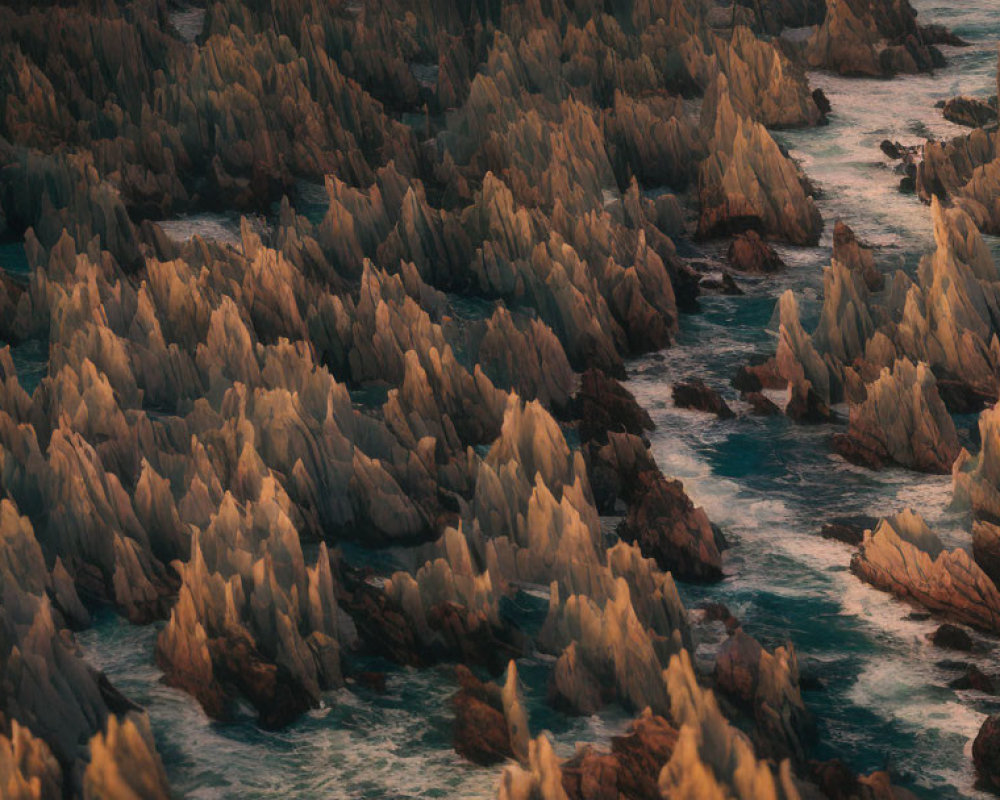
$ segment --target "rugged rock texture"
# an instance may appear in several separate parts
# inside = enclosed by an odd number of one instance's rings
[[[626,541],[635,541],[645,555],[655,559],[662,568],[685,580],[717,580],[722,577],[721,558],[719,542],[703,510],[695,507],[685,493],[680,481],[670,481],[655,473],[643,472],[637,477],[638,484],[627,516],[619,528],[619,535]]]
[[[688,654],[684,652],[672,659],[664,677],[670,692],[672,717],[679,726],[678,740],[670,759],[659,776],[659,789],[662,796],[733,797],[744,799],[757,798],[796,800],[800,796],[793,780],[789,761],[783,760],[774,773],[767,762],[758,760],[748,739],[725,720],[711,691],[702,689],[697,684]]]
[[[490,765],[512,757],[526,763],[529,749],[529,733],[526,716],[519,697],[516,666],[512,660],[508,666],[506,682],[503,687],[481,682],[466,668],[460,665],[456,671],[461,688],[453,699],[456,716],[454,732],[454,745],[457,753],[477,764]]]
[[[735,236],[727,251],[727,261],[733,269],[753,274],[765,274],[775,272],[783,268],[784,264],[782,260],[770,245],[763,241],[758,233],[752,229],[744,233]]]
[[[688,408],[714,414],[723,420],[736,416],[718,392],[711,388],[700,379],[693,378],[672,385],[672,394],[675,405],[681,408]]]
[[[959,507],[970,507],[975,515],[987,521],[1000,520],[1000,436],[1000,409],[994,406],[982,412],[979,419],[980,451],[974,456],[964,449],[953,465],[953,503]],[[980,550],[987,554],[991,548],[989,544],[993,538],[992,526],[980,527]]]
[[[562,786],[570,800],[594,800],[598,798],[638,800],[658,796],[657,781],[661,768],[670,757],[677,740],[677,730],[665,719],[647,710],[633,721],[624,735],[612,737],[610,753],[603,753],[589,746],[579,747],[576,756],[561,764]]]
[[[752,228],[765,235],[804,245],[817,243],[822,227],[822,218],[797,168],[781,151],[762,125],[739,114],[734,108],[726,78],[721,75],[714,85],[714,91],[706,98],[702,111],[702,124],[709,142],[709,156],[702,163],[699,175],[701,210],[698,233],[707,236],[736,232]]]
[[[674,660],[674,683],[709,706],[678,656],[693,643],[673,578],[720,578],[720,538],[678,484],[661,475],[641,440],[652,421],[623,387],[625,357],[668,347],[679,330],[679,308],[693,309],[698,277],[670,241],[697,217],[701,234],[745,232],[755,270],[775,263],[762,238],[815,243],[823,226],[806,182],[766,128],[819,124],[825,112],[796,61],[744,24],[722,36],[702,9],[686,3],[630,2],[612,12],[582,4],[317,3],[307,0],[211,3],[198,30],[173,24],[162,0],[124,0],[71,7],[19,2],[0,8],[0,235],[24,238],[28,286],[0,280],[0,333],[7,342],[48,342],[48,369],[31,395],[20,386],[9,350],[0,351],[0,681],[0,766],[8,785],[44,796],[163,797],[169,792],[144,716],[84,664],[66,629],[89,625],[89,606],[106,604],[137,624],[163,621],[154,653],[169,683],[193,694],[211,717],[225,718],[248,701],[265,727],[283,726],[343,684],[341,652],[350,646],[420,668],[446,659],[499,672],[534,643],[553,653],[553,700],[581,712],[613,698],[645,714],[612,753],[618,791],[648,796],[660,763],[671,762],[670,785],[695,785],[708,763],[719,786],[740,797],[774,777],[716,711],[682,715],[662,672]],[[466,730],[484,731],[502,715],[507,737],[468,739],[480,761],[513,754],[522,765],[504,778],[503,795],[565,797],[559,766],[544,737],[529,744],[512,666],[501,694],[468,681],[458,702]],[[524,584],[551,587],[548,621],[536,644],[502,612],[502,602]],[[357,569],[347,545],[397,549],[406,568],[387,575]],[[198,223],[200,211],[247,213],[224,240]],[[625,503],[624,541],[608,547],[598,514]],[[759,726],[781,740],[785,706],[774,700],[777,717]],[[686,726],[676,748],[667,715]],[[182,240],[177,215],[200,234]]]
[[[978,628],[994,632],[1000,629],[1000,591],[963,549],[948,551],[919,516],[908,510],[881,521],[874,532],[867,531],[858,553],[851,560],[851,570],[862,579],[901,598],[915,601],[929,609]]]
[[[890,462],[923,472],[948,474],[960,451],[956,429],[952,420],[939,396],[934,376],[924,364],[915,365],[904,359],[896,362],[892,370],[885,368],[877,381],[868,385],[866,400],[851,407],[848,434],[835,436],[834,443],[835,450],[851,462],[878,469]]]
[[[853,231],[843,221],[837,220],[834,230],[833,239],[833,258],[853,271],[860,272],[867,287],[872,292],[880,291],[884,286],[884,277],[878,269],[875,264],[871,249],[860,243]]]
[[[811,722],[800,694],[798,666],[794,648],[779,648],[771,655],[755,640],[738,628],[735,633],[724,643],[717,654],[715,668],[716,688],[750,710],[755,720],[758,751],[779,758],[789,757],[798,762],[804,761]]]
[[[3,789],[14,797],[58,797],[65,794],[88,797],[169,796],[165,774],[143,713],[111,687],[106,678],[86,665],[52,598],[69,609],[80,606],[73,586],[60,562],[51,573],[46,568],[43,554],[28,520],[20,515],[9,499],[0,500],[0,683],[0,762],[3,766]]]
[[[998,116],[996,105],[985,102],[977,98],[964,96],[959,96],[946,101],[942,110],[943,116],[948,120],[957,124],[973,128],[980,128],[997,121]]]
[[[936,198],[944,202],[950,201],[964,210],[982,231],[995,235],[1000,233],[1000,204],[997,199],[1000,186],[1000,150],[997,130],[978,127],[970,133],[950,141],[928,142],[924,148],[924,157],[918,168],[916,184],[919,195],[926,203]]]
[[[805,46],[805,57],[810,66],[838,72],[845,75],[876,76],[925,71],[944,64],[943,56],[934,46],[935,42],[946,43],[947,37],[921,27],[916,23],[916,13],[908,3],[898,3],[887,0],[871,3],[854,0],[827,0],[825,17]]]
[[[978,774],[982,782],[987,786],[995,790],[1000,788],[1000,716],[992,715],[985,720],[973,743],[973,759]]]

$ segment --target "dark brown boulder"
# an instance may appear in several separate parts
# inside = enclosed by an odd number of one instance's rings
[[[780,408],[761,392],[750,392],[742,394],[742,399],[746,402],[750,404],[753,414],[760,416],[774,416],[782,413]]]
[[[992,678],[983,672],[975,664],[970,664],[966,666],[964,674],[949,683],[950,688],[965,690],[971,689],[989,694],[996,694],[996,687]]]
[[[663,766],[670,759],[678,738],[678,731],[663,717],[649,713],[635,719],[626,735],[612,737],[612,751],[621,766],[618,778],[618,789],[625,798],[658,798],[658,777]]]
[[[652,800],[659,797],[658,780],[660,772],[673,753],[678,737],[678,731],[666,719],[646,711],[632,722],[627,733],[612,738],[612,753],[597,752],[592,746],[580,747],[576,755],[561,765],[563,789],[570,800]]]
[[[825,117],[832,112],[832,104],[821,88],[817,88],[813,90],[812,95],[813,99],[821,113]]]
[[[456,674],[461,687],[452,699],[455,712],[453,743],[457,753],[472,762],[484,766],[496,764],[514,756],[507,723],[503,713],[500,687],[482,682],[465,665],[457,665]]]
[[[584,746],[573,757],[561,765],[562,788],[570,800],[619,800],[618,781],[621,775],[621,766],[615,755],[597,752],[592,746]]]
[[[727,251],[727,261],[732,268],[739,271],[755,274],[766,274],[780,270],[785,266],[783,261],[773,248],[754,230],[750,230],[735,236]]]
[[[728,633],[732,633],[741,626],[739,620],[734,616],[726,605],[720,602],[709,601],[699,604],[698,608],[704,612],[704,621],[709,622],[718,621],[723,623]]]
[[[715,674],[717,688],[731,698],[749,706],[754,702],[759,678],[759,665],[763,648],[756,640],[739,629],[722,645],[716,657]]]
[[[851,464],[866,467],[870,469],[877,470],[884,468],[892,460],[884,448],[869,446],[870,441],[845,434],[835,434],[831,440],[833,450]]]
[[[721,419],[732,419],[735,415],[718,392],[707,385],[703,380],[695,378],[686,380],[673,385],[672,394],[675,405],[681,408],[686,408],[713,413]]]
[[[638,403],[632,394],[616,380],[597,369],[589,369],[581,375],[581,385],[572,402],[572,413],[579,421],[580,438],[584,441],[606,441],[608,431],[626,432],[638,436],[654,427],[650,416]]]
[[[588,442],[583,449],[587,470],[598,511],[603,514],[613,514],[618,500],[631,502],[633,490],[637,485],[637,477],[642,472],[659,470],[646,442],[639,437],[628,433],[608,432],[607,443]]]
[[[985,720],[973,744],[972,753],[975,766],[980,779],[984,786],[995,791],[1000,790],[1000,715],[992,715]]]
[[[647,471],[639,475],[633,501],[618,531],[623,540],[637,543],[644,556],[655,559],[662,569],[671,571],[674,577],[682,580],[709,581],[722,579],[721,556],[714,531],[704,511],[695,507],[685,492],[681,481],[669,480],[659,473]]]
[[[752,392],[764,389],[785,389],[788,381],[779,374],[774,357],[764,359],[752,358],[749,364],[740,367],[732,382],[733,387],[742,392]]]
[[[824,762],[810,761],[808,766],[810,779],[829,800],[851,800],[862,796],[861,787],[856,774],[840,759],[832,759]]]
[[[930,640],[936,647],[964,651],[970,651],[973,647],[973,643],[971,637],[965,630],[958,626],[951,623],[943,623],[929,636]]]
[[[972,128],[980,128],[997,121],[998,117],[997,110],[995,106],[976,98],[965,96],[960,96],[948,100],[943,107],[943,116],[948,120],[956,124]]]
[[[855,517],[842,517],[834,519],[822,526],[821,535],[825,538],[837,540],[853,546],[859,546],[863,540],[865,530],[872,530],[878,525],[878,519],[874,517],[862,516]]]

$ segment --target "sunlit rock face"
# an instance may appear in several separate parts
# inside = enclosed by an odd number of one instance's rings
[[[921,471],[948,474],[959,452],[958,438],[953,421],[939,395],[934,376],[925,364],[915,364],[905,359],[896,362],[892,369],[885,368],[878,380],[868,385],[865,401],[851,408],[848,434],[835,442],[836,449],[849,460],[878,468],[890,462]]]
[[[1000,205],[997,200],[1000,181],[1000,134],[996,128],[980,127],[968,134],[957,137],[949,141],[929,142],[925,148],[923,160],[918,168],[917,179],[918,193],[925,202],[931,202],[933,198],[952,202],[966,212],[980,230],[993,235],[1000,235]],[[998,85],[1000,85],[1000,70],[998,70]]]
[[[874,532],[867,531],[858,553],[852,558],[851,569],[863,580],[903,598],[911,599],[943,615],[988,631],[996,631],[1000,625],[1000,593],[992,581],[963,549],[947,550],[938,537],[917,514],[908,510],[882,520]]]

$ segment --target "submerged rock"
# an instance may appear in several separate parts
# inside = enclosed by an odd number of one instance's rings
[[[686,380],[673,385],[672,394],[675,405],[681,408],[688,408],[714,414],[721,419],[729,419],[736,416],[718,392],[708,386],[703,380],[695,378]]]

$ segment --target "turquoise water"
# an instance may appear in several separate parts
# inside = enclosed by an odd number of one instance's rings
[[[649,357],[631,364],[631,388],[657,422],[653,448],[663,470],[682,479],[691,495],[738,545],[726,554],[727,579],[717,586],[681,588],[689,607],[706,598],[725,601],[750,631],[771,646],[792,639],[808,672],[825,680],[827,687],[804,692],[819,724],[818,757],[840,756],[858,770],[890,768],[903,784],[925,797],[976,797],[969,749],[985,713],[996,711],[996,699],[947,687],[958,674],[935,664],[954,655],[931,647],[924,638],[938,623],[909,619],[912,608],[860,583],[848,570],[852,547],[819,537],[820,526],[831,517],[858,514],[881,515],[909,506],[923,513],[951,546],[970,546],[967,521],[948,512],[951,479],[892,470],[874,473],[848,465],[830,452],[828,440],[838,426],[801,427],[784,418],[743,417],[732,423],[673,408],[666,387],[678,377],[700,373],[737,407],[741,406],[728,382],[750,355],[774,353],[775,336],[767,330],[777,296],[786,288],[795,289],[807,317],[814,316],[821,294],[823,266],[829,262],[832,222],[840,216],[878,250],[876,256],[882,270],[911,269],[933,242],[929,209],[896,189],[899,179],[877,147],[884,137],[915,145],[924,136],[947,137],[963,132],[943,119],[934,102],[962,93],[986,96],[995,92],[996,50],[1000,19],[994,3],[916,3],[923,18],[943,20],[974,44],[970,49],[946,49],[951,65],[935,75],[861,81],[811,74],[811,85],[822,87],[835,107],[829,127],[785,133],[780,138],[823,192],[819,203],[828,227],[819,249],[782,249],[790,269],[778,279],[746,283],[747,296],[703,298],[703,313],[683,319],[679,345],[663,357]],[[977,637],[982,650],[971,659],[988,672],[996,667],[996,640]]]
[[[924,639],[936,623],[908,618],[912,609],[860,583],[848,571],[851,548],[819,537],[820,525],[831,516],[888,513],[908,504],[925,515],[951,545],[968,544],[967,522],[949,513],[950,479],[890,470],[874,474],[848,465],[831,454],[827,441],[837,426],[799,427],[782,418],[742,417],[728,422],[672,408],[669,385],[678,377],[698,373],[740,406],[727,382],[750,355],[773,353],[775,339],[768,330],[777,297],[788,287],[798,293],[806,326],[817,312],[833,221],[842,216],[862,238],[880,247],[876,256],[882,269],[911,268],[930,245],[930,210],[895,190],[899,180],[877,147],[883,137],[916,144],[924,135],[949,136],[961,131],[943,120],[933,103],[961,92],[986,96],[995,90],[996,42],[1000,32],[995,0],[945,3],[919,0],[922,19],[943,21],[975,44],[967,50],[947,50],[951,65],[934,76],[903,77],[892,81],[858,81],[817,74],[810,79],[830,96],[835,113],[825,128],[781,134],[782,140],[825,193],[819,202],[829,229],[818,249],[780,248],[790,268],[780,276],[743,281],[744,297],[703,297],[701,314],[684,317],[677,347],[630,363],[630,386],[658,423],[652,446],[663,471],[683,479],[690,494],[725,530],[735,546],[726,553],[726,580],[712,587],[681,587],[689,607],[703,599],[724,600],[750,631],[771,647],[792,638],[807,672],[827,683],[805,693],[819,724],[818,757],[839,755],[858,770],[889,768],[923,798],[975,797],[969,745],[993,699],[946,687],[955,674],[935,665],[949,654],[931,648]],[[383,664],[365,665],[388,672],[386,696],[353,685],[329,695],[326,704],[280,733],[259,731],[250,715],[226,725],[209,722],[193,699],[160,683],[160,672],[152,662],[155,627],[133,627],[109,615],[79,637],[88,657],[132,698],[147,707],[172,782],[180,796],[196,798],[431,797],[493,797],[498,772],[465,764],[451,749],[449,698],[456,688],[450,668],[413,671]],[[548,662],[531,657],[520,664],[533,731],[551,730],[559,753],[569,756],[576,741],[603,742],[624,727],[628,715],[613,707],[592,718],[568,719],[545,708],[544,691]],[[199,233],[226,239],[235,233],[229,218],[201,217],[171,231],[178,239]],[[516,613],[536,620],[545,605],[544,597],[521,594],[514,603]],[[973,658],[989,671],[997,642],[977,637],[983,650]]]

